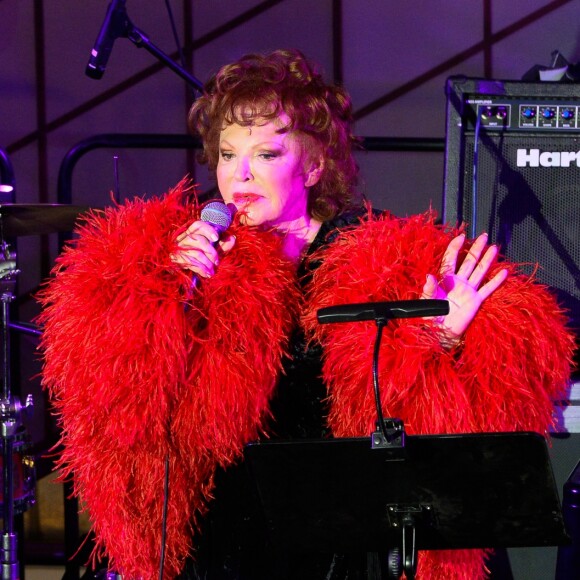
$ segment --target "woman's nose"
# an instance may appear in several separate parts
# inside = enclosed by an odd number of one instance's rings
[[[235,175],[236,180],[241,181],[247,181],[253,178],[252,174],[249,160],[244,158],[239,158],[236,166]]]

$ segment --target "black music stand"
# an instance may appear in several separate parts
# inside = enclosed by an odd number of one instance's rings
[[[268,441],[248,445],[245,450],[246,462],[256,485],[269,538],[273,546],[300,552],[321,552],[340,553],[371,552],[388,553],[389,578],[399,578],[404,570],[409,579],[414,578],[417,550],[542,546],[569,544],[545,439],[535,432],[403,437],[402,444],[387,448],[373,449],[369,438],[299,441]]]

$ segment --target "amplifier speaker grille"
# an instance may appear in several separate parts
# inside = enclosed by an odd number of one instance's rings
[[[488,232],[491,241],[500,245],[501,251],[511,261],[525,264],[524,270],[531,271],[538,265],[537,279],[555,290],[561,302],[570,312],[571,324],[577,333],[580,326],[580,169],[574,160],[569,166],[517,166],[517,151],[537,149],[541,152],[580,152],[580,119],[575,129],[532,130],[509,126],[489,128],[481,125],[476,131],[477,102],[507,104],[512,110],[512,123],[518,120],[516,113],[521,102],[536,104],[562,102],[580,108],[580,94],[567,85],[537,84],[493,81],[493,94],[479,93],[482,81],[465,79],[449,79],[448,88],[444,201],[444,220],[450,223],[466,221],[470,232]]]

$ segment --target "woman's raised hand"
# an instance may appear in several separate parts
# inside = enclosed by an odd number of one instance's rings
[[[211,277],[219,263],[219,256],[216,245],[220,246],[221,252],[226,253],[232,249],[235,243],[235,236],[226,234],[221,239],[212,225],[206,221],[199,220],[194,222],[182,233],[176,238],[177,248],[170,257],[173,262],[203,278]]]
[[[484,250],[487,244],[488,236],[484,233],[477,238],[459,268],[457,263],[459,253],[465,241],[465,235],[461,234],[453,239],[449,244],[444,254],[438,278],[433,275],[429,274],[422,293],[422,298],[448,300],[450,310],[446,316],[437,317],[436,321],[443,331],[442,342],[445,346],[452,346],[458,343],[467,328],[477,313],[483,301],[495,291],[507,277],[508,271],[504,268],[484,284],[482,282],[496,258],[498,251],[497,246],[491,246]]]

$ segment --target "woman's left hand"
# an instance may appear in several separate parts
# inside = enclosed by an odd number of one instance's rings
[[[430,299],[441,299],[449,301],[449,313],[445,316],[435,318],[443,331],[442,343],[450,348],[459,342],[463,334],[477,313],[483,301],[495,291],[507,277],[508,273],[507,269],[502,269],[492,278],[482,285],[482,281],[495,261],[498,251],[497,246],[491,246],[484,252],[489,237],[484,233],[477,238],[457,270],[457,262],[459,253],[465,241],[465,235],[461,234],[453,239],[449,244],[444,254],[439,273],[439,282],[435,276],[428,274],[421,298]]]

